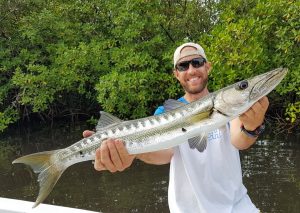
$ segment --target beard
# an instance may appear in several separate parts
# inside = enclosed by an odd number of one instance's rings
[[[188,84],[189,83],[184,82],[180,82],[180,83],[186,92],[192,94],[196,94],[200,93],[206,88],[208,81],[208,77],[205,77],[202,82],[202,83],[197,86],[198,87],[193,87]]]

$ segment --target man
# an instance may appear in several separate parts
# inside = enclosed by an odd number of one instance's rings
[[[170,211],[176,213],[213,212],[240,212],[247,213],[260,211],[252,203],[242,182],[242,175],[239,154],[239,150],[246,149],[253,145],[262,129],[264,117],[269,104],[268,99],[264,97],[238,118],[231,121],[222,132],[218,129],[208,134],[208,142],[206,150],[201,153],[196,150],[190,149],[187,143],[182,144],[174,148],[155,152],[135,155],[129,155],[121,140],[115,139],[107,139],[96,152],[95,169],[99,171],[108,170],[111,172],[122,171],[131,165],[135,158],[151,164],[163,164],[170,163],[170,174],[168,198]],[[191,43],[185,43],[177,48],[174,54],[174,69],[173,73],[180,83],[185,91],[185,95],[178,100],[184,103],[192,102],[209,94],[207,87],[208,75],[211,69],[211,64],[207,60],[204,50],[199,44]],[[159,107],[154,114],[159,114],[164,112],[164,107]],[[90,135],[92,131],[86,131],[82,134],[86,137]]]

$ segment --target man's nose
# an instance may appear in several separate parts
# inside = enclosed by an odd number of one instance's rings
[[[194,68],[190,62],[188,70],[186,71],[190,73],[188,74],[194,74],[197,70],[197,68]]]

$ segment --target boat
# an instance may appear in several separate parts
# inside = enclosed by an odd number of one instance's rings
[[[0,197],[0,213],[97,213],[94,211],[92,211],[74,208],[45,204],[40,204],[38,207],[34,208],[31,207],[34,205],[34,202],[27,201]]]

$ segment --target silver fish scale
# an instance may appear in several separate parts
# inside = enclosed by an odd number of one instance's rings
[[[155,143],[158,143],[160,138],[164,138],[161,136],[165,136],[168,137],[170,133],[176,131],[174,130],[179,130],[179,132],[181,132],[183,127],[188,127],[189,125],[188,123],[184,122],[184,119],[179,119],[172,121],[172,126],[168,125],[168,123],[162,124],[164,125],[159,125],[156,127],[150,129],[150,130],[139,132],[134,133],[136,134],[127,135],[120,138],[126,142],[126,146],[129,150],[129,151],[141,149],[144,147],[146,147]],[[171,135],[170,138],[174,136],[176,135]]]

